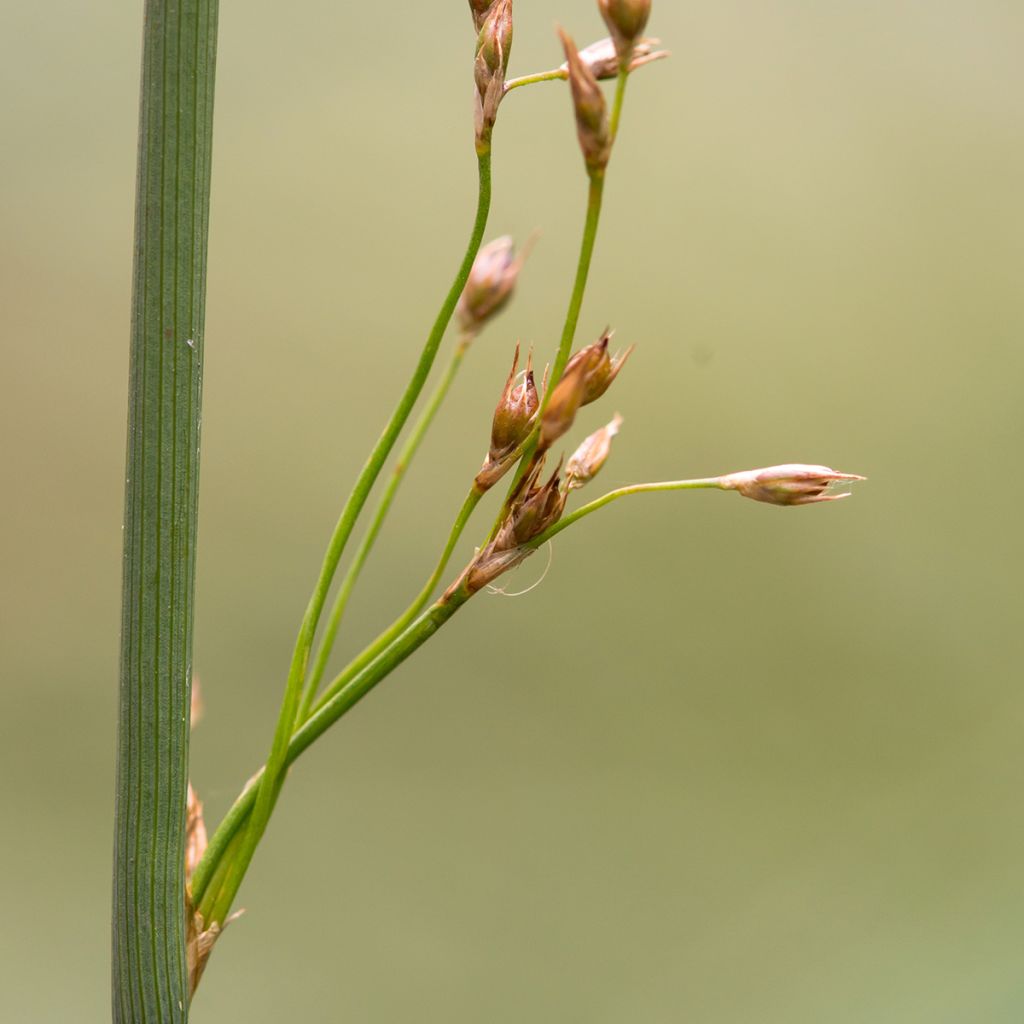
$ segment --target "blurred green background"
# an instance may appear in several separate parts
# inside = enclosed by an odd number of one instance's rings
[[[639,350],[610,396],[581,416],[581,435],[619,409],[627,423],[595,492],[629,481],[719,472],[786,461],[822,462],[872,478],[842,505],[785,512],[720,494],[658,495],[621,503],[561,537],[545,583],[524,598],[481,597],[307,756],[294,775],[240,897],[248,912],[217,948],[193,1009],[194,1021],[682,1022],[690,1024],[984,1024],[1024,1019],[1024,777],[1020,544],[1024,226],[1024,8],[1014,0],[706,0],[656,4],[650,27],[674,52],[631,84],[579,338],[589,342],[607,322]],[[474,196],[469,77],[473,43],[466,3],[278,4],[223,4],[215,129],[196,646],[208,714],[193,739],[193,778],[215,821],[267,749],[296,626],[342,497],[397,396],[463,248]],[[141,4],[82,4],[6,5],[0,37],[4,481],[1,594],[6,895],[0,953],[7,1019],[42,1023],[105,1020],[127,342]],[[543,232],[514,305],[480,341],[401,497],[353,606],[341,648],[350,653],[403,606],[426,573],[485,448],[490,415],[517,337],[549,358],[560,327],[582,222],[584,181],[565,87],[559,83],[514,93],[500,113],[490,234]],[[557,64],[555,16],[584,44],[604,34],[591,0],[517,0],[513,75]],[[515,581],[537,578],[538,558]]]

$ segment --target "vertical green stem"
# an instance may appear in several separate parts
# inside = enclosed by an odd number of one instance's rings
[[[349,599],[360,574],[382,528],[406,471],[444,401],[457,374],[472,339],[470,334],[460,339],[444,372],[399,455],[371,523],[341,583],[311,671],[305,687],[297,718],[298,723],[306,719],[327,665]]]
[[[392,416],[366,462],[344,507],[328,546],[317,582],[303,618],[293,653],[281,709],[271,749],[244,840],[230,868],[213,912],[213,922],[223,922],[268,822],[278,795],[289,741],[296,723],[309,656],[316,630],[336,569],[359,514],[425,383],[445,331],[467,280],[483,237],[490,205],[491,183],[491,152],[487,147],[478,153],[479,183],[477,211],[470,239],[460,267],[438,314],[412,376]]]
[[[184,835],[199,458],[199,436],[213,104],[218,0],[149,0],[145,3],[130,356],[128,431],[124,526],[122,630],[113,883],[112,1012],[114,1024],[183,1024],[187,1019],[188,996],[185,945]]]

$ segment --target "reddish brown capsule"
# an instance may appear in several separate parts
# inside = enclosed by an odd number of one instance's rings
[[[592,174],[603,171],[610,157],[612,141],[608,121],[605,98],[592,70],[581,58],[571,37],[560,28],[559,33],[567,59],[568,75],[574,106],[579,141],[587,169]]]

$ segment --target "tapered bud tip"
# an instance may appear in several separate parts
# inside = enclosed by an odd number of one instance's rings
[[[617,412],[612,421],[585,439],[569,459],[566,465],[566,489],[570,490],[584,486],[599,472],[610,454],[612,439],[619,433],[623,419]]]
[[[728,474],[719,479],[719,485],[724,489],[734,490],[751,499],[781,506],[804,505],[849,497],[851,493],[832,494],[827,491],[832,485],[866,480],[863,476],[838,472],[824,466],[796,464],[789,464]]]
[[[479,250],[458,305],[458,316],[463,330],[470,334],[477,334],[489,320],[504,308],[512,296],[518,277],[528,252],[528,245],[524,247],[522,252],[517,258],[513,240],[508,236],[501,236]]]
[[[580,56],[572,39],[563,29],[557,28],[565,52],[568,74],[576,118],[578,138],[587,168],[591,172],[602,170],[607,165],[611,150],[611,139],[604,96],[593,72]]]
[[[519,348],[517,344],[511,369],[493,417],[490,444],[487,457],[476,478],[476,485],[481,492],[486,491],[508,470],[519,451],[519,447],[531,433],[539,404],[539,399],[532,368],[532,355],[528,357],[526,368],[521,374],[518,370]]]
[[[614,41],[607,37],[587,46],[579,52],[580,59],[590,70],[597,80],[606,80],[617,76],[619,65],[619,57]],[[669,56],[669,51],[655,49],[660,43],[660,39],[639,39],[633,44],[629,67],[631,72],[644,65]],[[568,77],[569,66],[567,61],[559,69]]]
[[[600,12],[614,41],[620,58],[628,59],[635,43],[641,36],[649,18],[651,7],[651,0],[597,0]]]
[[[469,5],[475,28],[479,32],[493,3],[493,0],[469,0]]]
[[[586,382],[581,405],[587,405],[601,397],[612,384],[635,347],[631,345],[624,351],[618,353],[614,356],[609,356],[608,347],[614,332],[607,328],[596,342],[580,350],[573,355],[567,365],[566,374],[578,364],[584,364]]]

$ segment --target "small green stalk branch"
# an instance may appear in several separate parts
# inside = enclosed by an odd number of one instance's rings
[[[705,489],[723,489],[719,477],[687,480],[655,482],[630,485],[611,491],[566,515],[529,542],[529,547],[535,548],[542,545],[573,524],[613,502],[627,496],[644,493]]]
[[[462,263],[437,316],[413,374],[389,422],[368,458],[344,507],[329,544],[315,589],[305,612],[293,654],[284,696],[271,750],[244,840],[231,862],[212,918],[205,918],[206,924],[223,922],[269,820],[280,789],[290,739],[296,724],[311,647],[336,569],[359,514],[425,383],[443,336],[462,292],[481,244],[489,211],[491,191],[491,156],[489,147],[478,153],[479,185],[477,210],[471,235]]]
[[[613,143],[616,139],[624,101],[625,90],[629,74],[628,62],[620,67],[616,79],[615,95],[609,125],[609,129]]]
[[[146,0],[144,15],[131,324],[126,481],[123,542],[122,618],[112,920],[112,1011],[114,1024],[185,1024],[188,1014],[184,856],[199,467],[199,454],[213,107],[218,11],[218,0]]]
[[[505,83],[504,91],[505,95],[512,90],[528,85],[551,81],[565,80],[569,77],[567,71],[560,68],[544,72],[536,73],[509,80]]]
[[[442,597],[413,621],[406,630],[372,661],[322,704],[295,733],[287,746],[283,760],[285,768],[289,767],[308,747],[447,622],[472,594],[463,586]],[[194,897],[205,920],[221,921],[222,907],[232,901],[224,893],[223,884],[231,874],[229,856],[231,849],[257,802],[258,793],[267,778],[265,768],[248,785],[221,822],[193,876],[192,882]],[[222,871],[222,862],[229,862],[229,868],[223,872],[224,881],[218,886],[214,885]]]
[[[395,640],[410,624],[428,603],[443,576],[455,547],[484,492],[473,487],[468,494],[451,529],[443,551],[432,573],[417,596],[401,616],[366,648],[330,683],[316,706],[316,710],[320,710],[359,672]]]
[[[371,523],[341,583],[303,695],[297,718],[299,724],[307,718],[325,671],[350,596],[381,530],[406,472],[454,382],[465,355],[473,339],[471,335],[464,335],[459,341],[447,366],[434,391],[401,451]],[[421,603],[410,619],[423,608]]]

